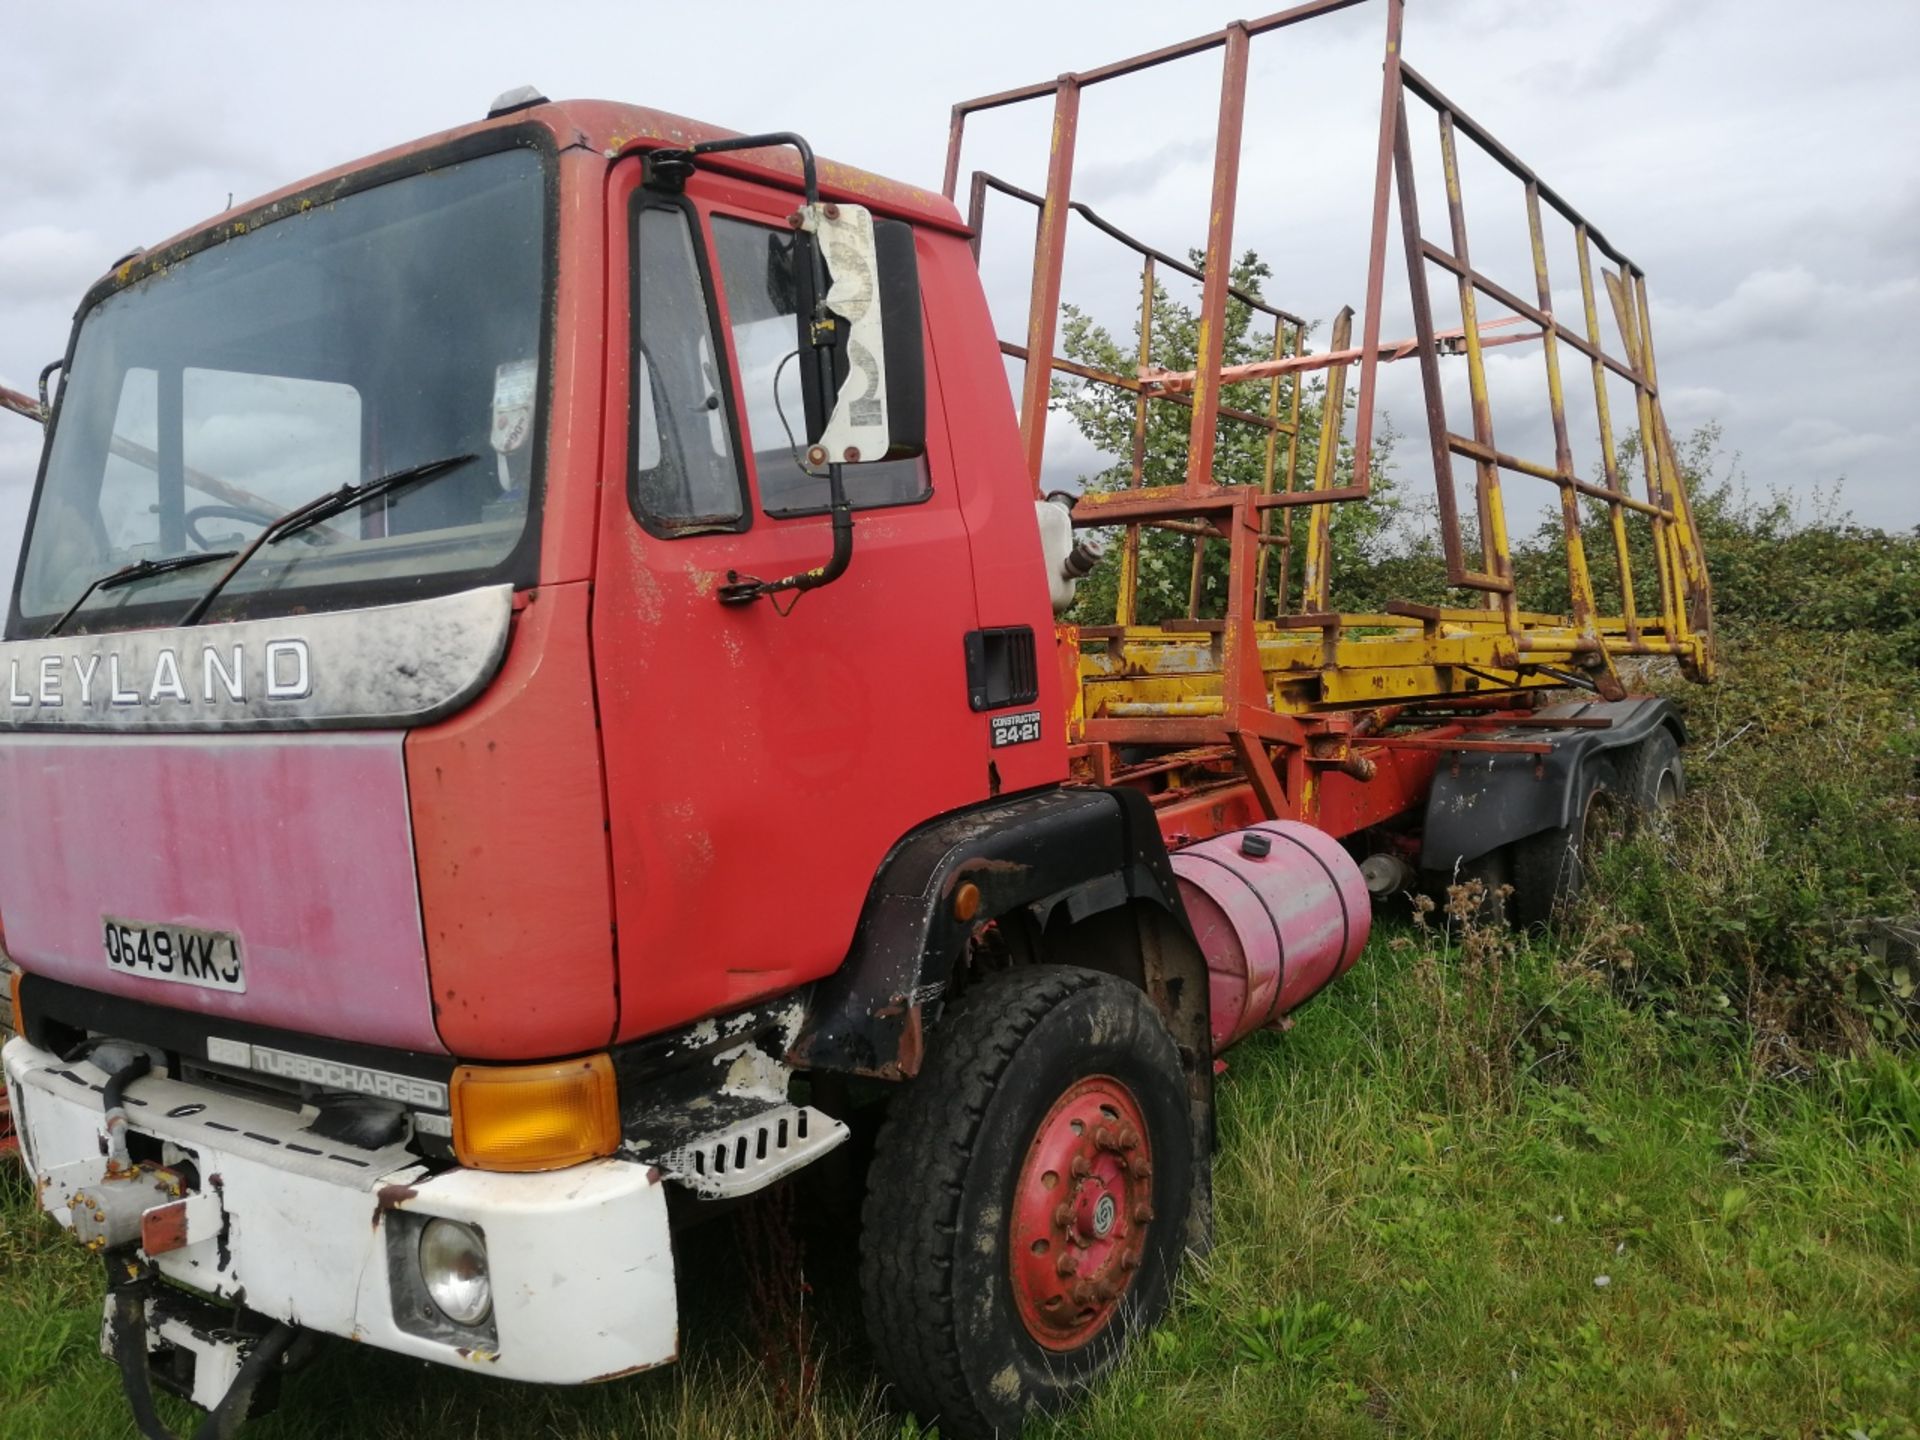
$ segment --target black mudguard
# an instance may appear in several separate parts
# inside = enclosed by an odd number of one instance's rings
[[[1458,751],[1444,757],[1430,789],[1423,832],[1421,866],[1444,874],[1515,840],[1568,825],[1590,769],[1610,753],[1635,745],[1665,726],[1683,743],[1686,735],[1672,702],[1652,696],[1613,701],[1576,701],[1537,711],[1538,719],[1609,720],[1605,728],[1516,728],[1473,737],[1549,743],[1553,748],[1545,755]]]
[[[806,1021],[789,1054],[795,1065],[812,1070],[898,1079],[917,1074],[923,1043],[923,1013],[936,1008],[955,966],[963,956],[974,922],[954,916],[954,892],[965,882],[980,887],[979,918],[1001,916],[1026,907],[1041,925],[1061,905],[1075,923],[1092,914],[1142,901],[1167,911],[1181,934],[1186,932],[1185,917],[1160,831],[1145,796],[1126,789],[1071,788],[1008,798],[942,818],[911,833],[894,847],[877,872],[847,960],[814,988]]]

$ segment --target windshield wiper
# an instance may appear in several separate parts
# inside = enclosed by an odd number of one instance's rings
[[[336,515],[408,485],[434,478],[478,458],[474,453],[463,453],[405,468],[357,485],[349,484],[323,494],[281,515],[243,548],[179,622],[183,627],[196,624],[228,583],[261,548],[319,524]]]
[[[45,637],[51,637],[60,631],[64,626],[96,592],[117,588],[151,577],[199,566],[207,563],[234,558],[238,552],[230,550],[185,553],[159,560],[141,559],[94,579],[45,632]]]

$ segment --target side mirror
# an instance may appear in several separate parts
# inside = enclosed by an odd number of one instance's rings
[[[798,258],[800,350],[803,357],[826,353],[831,365],[801,364],[810,464],[866,463],[915,457],[925,450],[925,381],[920,296],[912,226],[897,221],[875,220],[865,206],[827,203],[802,207]],[[815,287],[821,268],[826,272],[824,306],[815,307]]]

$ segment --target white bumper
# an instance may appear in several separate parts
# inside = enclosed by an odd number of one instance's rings
[[[477,1367],[508,1378],[547,1383],[591,1382],[669,1362],[678,1353],[675,1292],[664,1186],[645,1165],[607,1159],[545,1174],[511,1175],[457,1169],[431,1174],[400,1147],[375,1153],[329,1142],[309,1133],[300,1114],[157,1076],[128,1087],[130,1128],[166,1143],[169,1163],[184,1156],[197,1168],[202,1195],[185,1246],[154,1258],[167,1278],[226,1300],[241,1296],[250,1309],[313,1329],[429,1360]],[[70,1065],[16,1037],[4,1046],[4,1070],[26,1162],[37,1180],[44,1209],[68,1226],[70,1196],[102,1175],[101,1071],[84,1062]],[[493,1296],[491,1334],[461,1332],[436,1314],[419,1289],[413,1249],[421,1216],[468,1221],[486,1237]]]

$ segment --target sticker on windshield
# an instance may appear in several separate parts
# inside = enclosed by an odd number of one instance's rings
[[[534,417],[538,368],[536,360],[526,359],[504,363],[497,367],[492,407],[491,447],[502,456],[521,449],[531,436]]]

